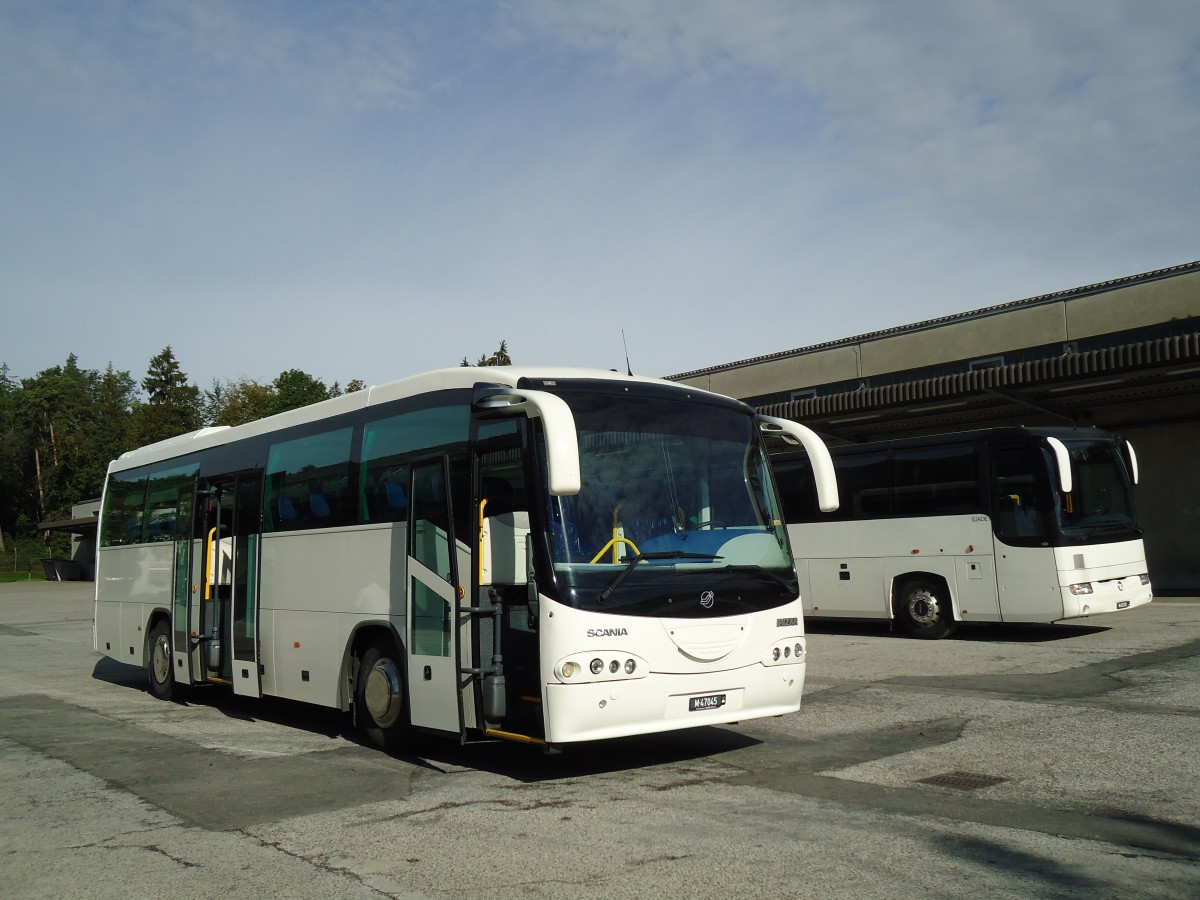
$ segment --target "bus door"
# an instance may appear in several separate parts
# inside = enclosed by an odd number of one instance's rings
[[[1063,611],[1056,560],[1051,546],[1049,513],[1053,506],[1051,481],[1046,463],[1036,447],[1025,444],[1012,446],[999,444],[992,449],[993,522],[995,540],[995,567],[1001,619],[1007,622],[1049,621],[1062,617]]]
[[[248,473],[208,481],[207,488],[199,494],[198,549],[193,568],[197,614],[193,614],[194,629],[193,640],[197,646],[199,681],[212,681],[232,684],[235,693],[261,697],[261,676],[258,631],[258,578],[261,523],[261,473]]]
[[[447,460],[443,455],[414,463],[410,472],[408,547],[408,608],[406,641],[410,720],[414,726],[463,735],[463,722],[459,688],[459,666],[457,624],[459,617],[458,563],[453,536]]]
[[[539,740],[545,736],[540,680],[537,585],[531,576],[530,515],[521,427],[523,420],[511,417],[500,420],[479,420],[475,436],[478,508],[478,541],[474,591],[475,601],[472,638],[478,649],[478,695],[483,730],[511,737]]]

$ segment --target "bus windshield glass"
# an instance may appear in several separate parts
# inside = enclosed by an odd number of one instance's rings
[[[578,436],[582,489],[576,496],[547,497],[552,561],[559,598],[578,608],[623,614],[683,617],[725,616],[776,607],[797,598],[797,585],[785,529],[766,460],[751,413],[739,407],[608,392],[560,391],[574,414]]]
[[[1064,441],[1070,455],[1073,481],[1071,494],[1058,494],[1056,506],[1057,525],[1065,540],[1072,543],[1134,539],[1141,536],[1135,513],[1128,470],[1116,443],[1110,440],[1069,439]],[[1052,466],[1052,459],[1047,452],[1047,464]]]

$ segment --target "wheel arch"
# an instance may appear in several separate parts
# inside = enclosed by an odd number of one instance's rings
[[[142,643],[142,666],[148,668],[150,664],[150,636],[160,622],[166,621],[171,642],[172,651],[175,652],[174,630],[171,623],[171,613],[168,608],[156,606],[152,608],[146,618]]]
[[[961,621],[959,602],[954,578],[928,568],[908,570],[891,575],[889,594],[889,618],[895,622],[905,585],[910,582],[925,580],[944,587],[949,601],[951,619],[955,622]]]
[[[366,650],[378,639],[390,641],[403,659],[406,655],[406,647],[393,622],[383,619],[360,621],[348,635],[344,649],[341,669],[342,675],[339,679],[338,698],[339,707],[344,711],[349,710],[353,703],[359,663]]]

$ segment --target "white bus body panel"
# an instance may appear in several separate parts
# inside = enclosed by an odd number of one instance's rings
[[[143,666],[147,619],[155,607],[170,611],[172,600],[173,543],[164,543],[105,548],[98,551],[104,557],[98,565],[97,601],[95,607],[95,650],[132,665]],[[122,600],[107,599],[118,595]]]
[[[713,619],[658,619],[585,612],[542,599],[541,664],[545,708],[546,740],[551,743],[592,740],[786,714],[799,710],[805,674],[806,652],[796,661],[794,647],[805,644],[800,600],[758,613]],[[691,697],[723,697],[720,707],[690,710]],[[575,661],[581,669],[571,678],[560,676],[564,661]],[[590,672],[589,663],[599,658],[605,666],[599,677]],[[638,666],[633,677],[624,673],[624,663],[633,658]],[[776,646],[789,652],[776,663],[771,656]],[[614,661],[619,665],[615,674],[609,668]]]
[[[264,534],[262,539],[261,634],[263,665],[262,693],[344,709],[349,701],[344,692],[344,652],[357,625],[364,621],[390,622],[403,637],[405,621],[406,528],[402,525],[379,525],[342,529],[322,529]]]
[[[812,523],[789,525],[789,536],[801,578],[806,616],[837,618],[892,618],[890,600],[894,584],[913,573],[929,573],[943,578],[950,589],[954,620],[1018,623],[1043,623],[1129,609],[1152,601],[1151,585],[1141,583],[1147,568],[1142,540],[1074,547],[1013,547],[993,538],[990,518],[982,514]],[[1072,595],[1069,584],[1092,583],[1093,594]]]
[[[805,614],[816,617],[845,618],[892,618],[892,587],[915,573],[926,573],[940,577],[949,585],[955,620],[1000,621],[1001,611],[997,595],[990,519],[979,514],[950,517],[840,521],[788,525],[789,537],[801,576]]]

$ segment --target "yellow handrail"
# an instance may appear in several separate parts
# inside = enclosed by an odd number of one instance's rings
[[[591,564],[597,563],[609,548],[613,548],[613,562],[616,563],[619,561],[617,554],[617,544],[627,544],[632,548],[635,554],[639,554],[640,552],[632,540],[614,534],[613,538],[605,545],[591,561]]]
[[[479,560],[478,565],[479,579],[479,583],[483,585],[484,573],[484,540],[485,536],[484,529],[485,510],[489,500],[485,498],[480,501],[479,510]]]
[[[205,556],[206,560],[205,589],[204,599],[207,600],[211,599],[214,578],[216,574],[214,570],[214,535],[218,532],[218,527],[214,527],[209,530],[206,541],[206,551]]]

